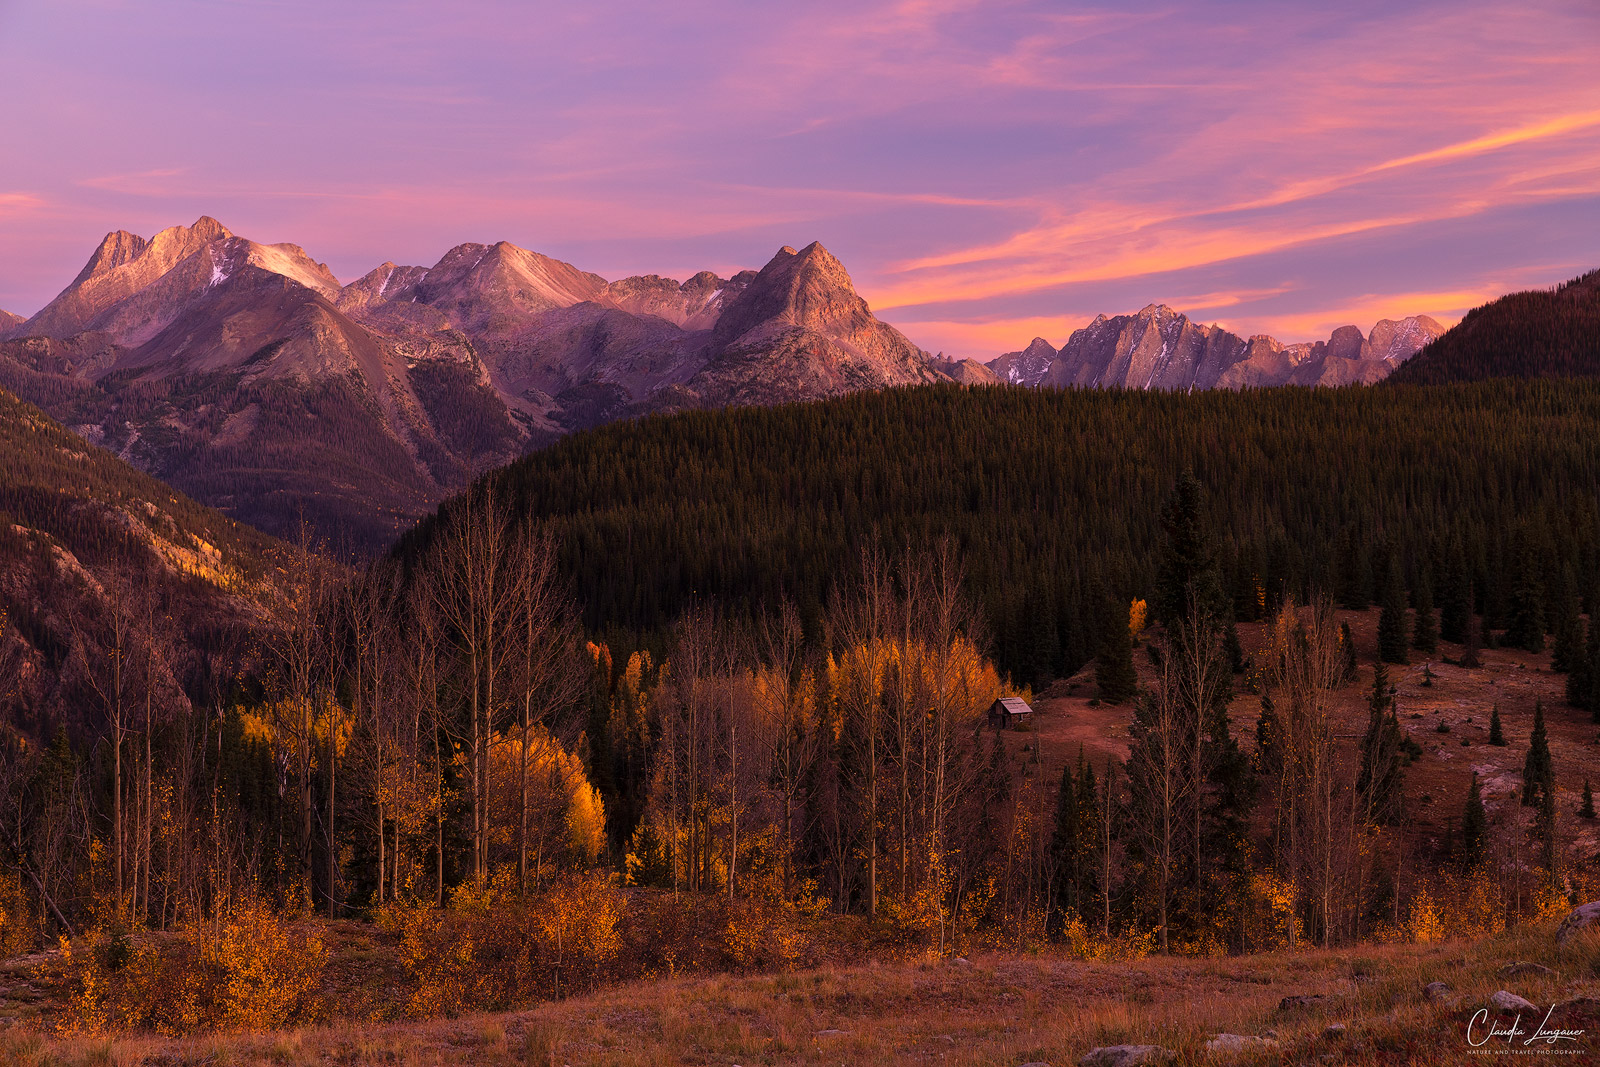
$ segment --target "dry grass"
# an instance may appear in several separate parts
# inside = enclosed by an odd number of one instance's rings
[[[618,986],[595,995],[514,1013],[412,1023],[334,1025],[286,1033],[223,1035],[185,1039],[70,1040],[13,1031],[0,1035],[0,1062],[28,1067],[103,1064],[309,1065],[337,1064],[500,1065],[813,1064],[925,1064],[952,1067],[1044,1061],[1062,1067],[1097,1045],[1152,1042],[1178,1051],[1181,1063],[1223,1062],[1203,1049],[1215,1033],[1276,1034],[1280,1050],[1227,1063],[1464,1063],[1466,1020],[1496,989],[1507,988],[1541,1005],[1600,993],[1600,938],[1556,948],[1547,926],[1477,943],[1377,946],[1208,960],[1152,958],[1131,963],[1090,963],[1050,954],[977,956],[970,962],[875,964],[764,976],[675,979]],[[1521,960],[1554,967],[1554,977],[1499,978],[1498,968]],[[1461,997],[1454,1006],[1429,1003],[1420,991],[1433,980],[1447,981]],[[1600,1019],[1593,1020],[1582,1055],[1564,1056],[1561,1063],[1589,1062],[1588,1047],[1600,1053]],[[1311,993],[1328,999],[1308,1009],[1279,1011],[1283,997]],[[1335,1021],[1349,1026],[1342,1039],[1324,1036]]]

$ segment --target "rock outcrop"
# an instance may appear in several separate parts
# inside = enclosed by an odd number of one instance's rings
[[[1600,901],[1595,901],[1580,906],[1569,913],[1558,927],[1555,935],[1558,944],[1565,944],[1580,933],[1593,927],[1600,921]]]
[[[1000,356],[988,365],[1003,380],[1022,385],[1109,387],[1177,390],[1280,385],[1336,385],[1379,380],[1445,330],[1426,315],[1378,322],[1368,336],[1352,326],[1341,327],[1325,342],[1285,345],[1263,334],[1244,339],[1220,327],[1199,325],[1164,305],[1149,305],[1134,315],[1102,316],[1072,334],[1058,352],[1038,337],[1025,350]]]

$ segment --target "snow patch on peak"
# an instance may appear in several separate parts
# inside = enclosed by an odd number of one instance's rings
[[[224,282],[231,276],[224,263],[218,260],[218,247],[214,244],[208,247],[208,252],[212,265],[212,273],[207,288],[214,288]]]

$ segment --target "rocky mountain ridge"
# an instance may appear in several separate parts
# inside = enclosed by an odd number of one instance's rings
[[[1355,326],[1339,327],[1327,341],[1284,344],[1265,334],[1243,338],[1219,326],[1197,324],[1165,305],[1151,304],[1132,315],[1100,316],[1072,334],[1059,351],[1042,338],[1035,338],[1025,350],[1004,354],[987,365],[999,379],[1021,385],[1144,388],[1176,390],[1285,385],[1336,385],[1377,382],[1446,330],[1428,316],[1412,316],[1400,321],[1380,320],[1366,336]]]
[[[574,429],[644,412],[816,398],[848,391],[942,380],[925,353],[871,314],[841,263],[819,244],[780,250],[764,268],[725,279],[705,271],[683,281],[651,275],[612,281],[507,242],[458,245],[430,267],[384,264],[346,286],[296,244],[259,245],[204,217],[147,239],[124,231],[107,234],[73,282],[30,320],[0,322],[0,382],[117,454],[202,500],[269,531],[288,532],[304,515],[330,535],[369,545],[381,543],[477,473]]]

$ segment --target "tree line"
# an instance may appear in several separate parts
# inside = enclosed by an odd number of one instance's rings
[[[1592,612],[1600,587],[1600,386],[1593,382],[1499,381],[1454,386],[1216,391],[1187,395],[1138,391],[931,387],[864,393],[817,403],[652,417],[571,436],[492,475],[519,522],[553,531],[590,631],[617,645],[655,647],[687,604],[713,598],[731,613],[753,616],[760,605],[793,599],[809,640],[820,635],[834,578],[849,569],[862,543],[884,549],[951,536],[966,561],[969,588],[986,618],[996,661],[1017,684],[1036,686],[1077,671],[1097,655],[1105,600],[1127,601],[1154,582],[1160,507],[1181,471],[1192,468],[1214,506],[1224,584],[1240,622],[1266,619],[1288,598],[1305,604],[1319,591],[1352,608],[1380,600],[1397,581],[1404,595],[1428,589],[1447,639],[1458,640],[1468,610],[1482,617],[1485,642],[1509,629],[1525,645],[1536,627],[1552,638],[1578,609]],[[402,538],[399,554],[413,553],[431,537],[429,519]]]

